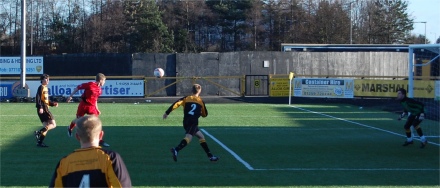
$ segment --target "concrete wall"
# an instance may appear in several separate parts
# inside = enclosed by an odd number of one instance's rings
[[[202,95],[232,96],[241,93],[240,89],[244,83],[237,77],[247,75],[280,75],[287,76],[290,72],[294,72],[296,76],[305,75],[316,75],[333,76],[337,75],[346,76],[408,76],[408,56],[406,52],[263,52],[245,51],[239,52],[216,53],[212,52],[205,53],[173,54],[140,53],[132,54],[72,54],[48,56],[44,57],[45,67],[45,72],[53,76],[94,76],[98,71],[110,76],[128,76],[135,75],[146,76],[146,95],[157,96],[181,96],[190,94],[190,88],[194,82],[203,85]],[[158,67],[164,68],[166,78],[160,79],[154,78],[153,70]],[[263,61],[269,61],[269,67],[263,67]]]
[[[183,78],[174,86],[167,90],[169,92],[158,92],[156,96],[181,96],[189,94],[191,85],[195,83],[203,84],[203,95],[208,95],[231,96],[241,92],[240,88],[242,84],[241,80],[237,78],[224,78],[228,76],[261,75],[286,75],[293,71],[298,76],[302,75],[355,76],[407,76],[408,72],[408,58],[407,53],[403,52],[260,52],[246,51],[241,52],[186,54],[137,54],[133,55],[133,75],[151,75],[155,67],[160,67],[164,68],[167,77],[176,77]],[[176,81],[175,79],[169,80],[156,79],[158,80],[147,81],[154,84],[147,84],[148,90],[156,90]],[[263,67],[263,61],[269,61],[269,67]],[[223,77],[218,79],[208,78],[210,77]]]
[[[168,53],[170,54],[159,53],[161,54],[153,53],[137,53],[132,55],[132,65],[133,69],[132,71],[132,75],[139,75],[149,77],[149,79],[146,79],[146,84],[145,86],[148,93],[145,94],[152,94],[152,96],[175,96],[176,92],[176,85],[167,86],[176,81],[175,79],[158,79],[154,78],[154,69],[159,67],[163,69],[166,77],[176,77],[176,54]],[[151,92],[155,92],[154,94]]]

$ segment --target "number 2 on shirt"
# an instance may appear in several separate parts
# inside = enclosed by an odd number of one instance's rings
[[[188,113],[188,114],[193,115],[194,115],[194,110],[196,109],[197,105],[196,104],[192,104],[191,107],[192,108]]]

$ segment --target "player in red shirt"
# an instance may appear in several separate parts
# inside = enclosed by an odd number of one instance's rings
[[[95,82],[89,82],[78,85],[70,95],[67,99],[67,103],[71,101],[74,94],[80,90],[85,90],[81,96],[81,100],[78,106],[76,115],[76,119],[72,120],[71,124],[68,127],[68,136],[72,138],[72,131],[76,124],[76,120],[81,117],[82,117],[86,114],[99,116],[101,112],[98,108],[98,98],[102,93],[101,87],[104,86],[106,79],[105,75],[101,73],[98,73],[95,78]],[[101,140],[100,141],[99,145],[107,147],[110,145]]]

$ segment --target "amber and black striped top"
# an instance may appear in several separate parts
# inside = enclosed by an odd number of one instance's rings
[[[116,152],[102,149],[101,147],[93,147],[89,148],[78,149],[67,156],[61,159],[57,165],[49,186],[50,187],[131,187],[131,180],[125,164],[120,155]]]

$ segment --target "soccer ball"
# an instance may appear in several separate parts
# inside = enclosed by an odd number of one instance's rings
[[[156,68],[154,71],[154,76],[158,78],[160,78],[164,76],[164,70],[161,68]]]

